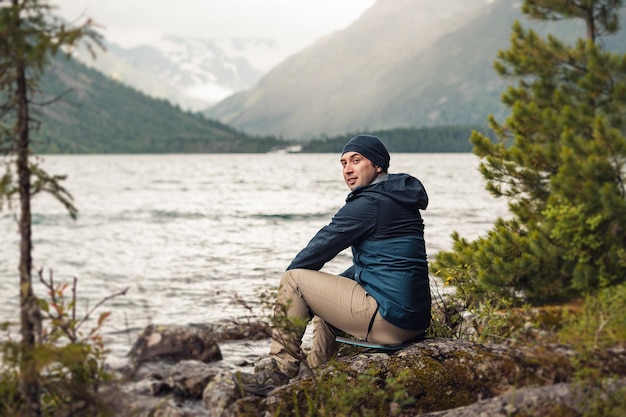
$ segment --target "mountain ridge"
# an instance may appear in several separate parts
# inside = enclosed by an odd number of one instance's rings
[[[484,125],[490,113],[499,118],[505,117],[508,111],[500,102],[500,96],[507,86],[507,81],[499,77],[492,68],[498,51],[508,48],[512,24],[516,20],[541,34],[553,33],[573,39],[584,34],[584,29],[572,22],[532,22],[522,15],[518,5],[507,0],[474,0],[470,2],[426,0],[418,1],[380,0],[348,28],[325,37],[299,53],[288,58],[269,72],[252,88],[232,95],[206,111],[206,115],[247,132],[273,135],[302,141],[325,135],[339,135],[351,131],[400,127],[417,127],[451,125]],[[466,9],[454,15],[446,15],[446,7],[463,3]],[[626,48],[625,32],[621,30],[619,40],[612,43],[621,51]]]

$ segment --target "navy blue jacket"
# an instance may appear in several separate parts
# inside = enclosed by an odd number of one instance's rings
[[[398,327],[410,330],[425,330],[430,324],[431,297],[429,285],[428,268],[424,237],[424,226],[419,210],[424,210],[428,203],[428,196],[421,182],[408,174],[390,174],[378,178],[370,185],[354,189],[348,196],[345,204],[335,215],[329,224],[318,231],[305,248],[300,251],[286,270],[299,268],[319,270],[340,252],[351,245],[353,256],[353,265],[341,275],[355,280],[379,303],[379,311],[383,318]]]

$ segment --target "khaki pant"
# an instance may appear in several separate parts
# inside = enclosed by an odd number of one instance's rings
[[[280,283],[274,315],[283,314],[309,321],[315,315],[312,346],[307,359],[307,364],[313,368],[325,363],[335,355],[338,349],[335,337],[339,329],[358,338],[385,344],[397,344],[416,337],[425,332],[401,329],[384,320],[377,311],[377,302],[356,281],[343,277],[313,270],[295,269],[283,273]],[[290,377],[297,375],[302,354],[300,347],[305,328],[287,331],[276,325],[273,330],[270,354],[276,361],[281,371]],[[369,334],[368,330],[372,317],[376,312],[376,316]]]

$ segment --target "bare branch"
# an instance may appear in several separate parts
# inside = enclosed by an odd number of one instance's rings
[[[76,293],[77,285],[77,278],[75,277],[73,278],[72,293],[72,322],[75,322],[76,318],[76,303],[77,297]]]
[[[126,288],[116,293],[110,295],[102,299],[88,311],[85,315],[76,325],[76,329],[78,329],[85,321],[89,319],[90,315],[99,307],[108,301],[114,298],[121,296],[126,295],[126,294],[130,287],[126,287]]]
[[[57,303],[54,287],[53,271],[51,270],[50,269],[49,276],[49,282],[46,281],[43,276],[43,268],[42,268],[38,270],[38,275],[40,280],[46,288],[48,288],[50,292],[50,297],[53,303]]]

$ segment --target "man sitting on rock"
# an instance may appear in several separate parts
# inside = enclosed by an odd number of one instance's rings
[[[428,196],[421,182],[409,174],[388,174],[390,156],[386,148],[378,138],[370,135],[359,135],[352,138],[345,146],[341,155],[344,181],[351,190],[344,205],[295,257],[281,278],[274,314],[285,314],[289,318],[298,318],[304,323],[316,316],[311,350],[306,358],[309,367],[315,368],[325,363],[335,355],[338,347],[334,337],[341,331],[357,338],[382,344],[395,344],[422,337],[430,323],[431,300],[424,235],[424,226],[420,211],[427,207]],[[299,373],[300,362],[304,357],[300,347],[306,326],[295,329],[274,325],[270,350],[271,367],[256,374],[237,373],[236,381],[245,392],[264,396],[278,386],[285,384]],[[352,248],[353,265],[340,275],[333,275],[319,270],[348,246]]]

